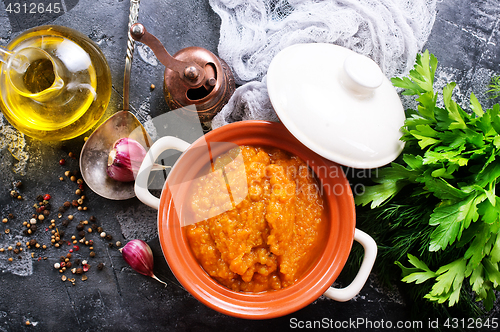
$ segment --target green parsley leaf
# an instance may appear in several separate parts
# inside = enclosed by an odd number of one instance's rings
[[[418,110],[421,115],[425,118],[432,121],[433,122],[435,122],[435,118],[434,111],[436,107],[435,107],[437,100],[437,94],[433,93],[433,91],[428,91],[426,92],[421,94],[416,100],[420,103],[418,106]]]
[[[496,222],[498,222],[500,215],[500,198],[496,196],[495,197],[494,203],[489,199],[484,201],[479,204],[478,205],[478,212],[481,216],[483,222],[490,225]]]
[[[487,245],[492,235],[490,231],[489,225],[485,224],[479,224],[475,229],[474,239],[465,253],[464,256],[465,259],[469,259],[466,274],[470,275],[472,271],[478,267],[481,263],[484,257],[491,251],[492,242]]]
[[[500,106],[499,104],[495,104],[490,111],[491,120],[491,124],[497,134],[500,134]]]
[[[402,281],[410,283],[414,282],[417,284],[423,283],[429,279],[434,278],[438,276],[435,272],[431,271],[427,265],[422,261],[421,261],[416,257],[408,253],[408,259],[410,263],[415,267],[413,268],[407,268],[403,266],[400,262],[394,262],[403,270],[403,277]]]
[[[486,276],[488,280],[492,282],[494,288],[497,288],[500,284],[500,272],[498,266],[499,265],[492,262],[492,261],[488,259],[484,259],[483,261],[483,265],[485,269],[485,276]]]
[[[399,87],[405,89],[405,91],[401,93],[404,95],[411,95],[420,94],[425,92],[418,84],[413,82],[408,78],[407,77],[401,78],[393,77],[395,78],[391,78],[391,81],[394,86]]]
[[[482,117],[484,114],[482,107],[474,93],[471,93],[470,100],[471,104],[470,106],[472,110],[478,117]]]
[[[461,200],[467,197],[469,194],[461,190],[456,188],[442,178],[431,178],[425,182],[425,189],[434,194],[434,196],[443,200]]]
[[[466,261],[463,259],[459,259],[440,268],[436,273],[439,275],[436,279],[437,282],[433,285],[432,290],[424,297],[433,300],[437,300],[440,304],[448,300],[451,307],[458,301],[461,287],[462,287],[466,265]]]
[[[484,286],[485,281],[483,277],[484,273],[484,269],[482,264],[480,264],[477,268],[473,270],[470,280],[471,280],[471,283],[472,289],[480,298],[485,299],[487,296],[487,290]]]
[[[432,214],[429,221],[429,225],[438,227],[431,233],[431,241],[429,245],[429,250],[432,251],[444,250],[450,244],[454,243],[456,239],[460,239],[463,230],[469,227],[470,223],[477,220],[479,216],[477,209],[477,205],[486,198],[486,194],[481,194],[473,193],[467,198],[455,204],[437,207]]]
[[[446,85],[443,90],[443,97],[444,103],[448,112],[448,116],[452,121],[449,126],[449,130],[456,129],[465,129],[466,127],[463,117],[460,111],[460,108],[456,102],[452,98],[452,92],[456,85],[457,84],[453,82]]]
[[[355,203],[363,206],[371,202],[371,209],[381,205],[398,193],[401,189],[414,180],[416,176],[415,172],[404,167],[396,163],[392,163],[390,167],[379,170],[379,177],[373,180],[381,184],[366,187],[365,192],[355,197]]]
[[[490,253],[490,261],[494,264],[498,264],[500,261],[500,234],[496,234],[496,239],[492,249]]]

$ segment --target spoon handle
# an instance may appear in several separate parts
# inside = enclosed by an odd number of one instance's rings
[[[126,55],[124,75],[123,86],[123,110],[129,110],[129,97],[130,75],[131,67],[133,58],[133,54],[135,45],[135,40],[131,37],[130,29],[133,24],[137,22],[139,12],[140,0],[130,0],[129,18],[128,27],[128,31],[127,50]]]

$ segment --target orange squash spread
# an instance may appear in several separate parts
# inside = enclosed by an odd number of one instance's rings
[[[321,244],[325,237],[327,224],[324,214],[323,200],[316,180],[304,161],[279,149],[247,146],[240,146],[217,158],[210,172],[194,181],[191,188],[188,209],[195,220],[201,220],[186,227],[186,234],[193,253],[198,261],[207,273],[221,284],[235,291],[258,292],[281,289],[292,285],[311,266],[322,247]],[[236,162],[240,158],[241,162]]]

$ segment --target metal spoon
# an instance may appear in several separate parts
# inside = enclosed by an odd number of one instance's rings
[[[97,128],[87,140],[82,149],[80,156],[80,170],[85,183],[95,192],[103,197],[114,200],[123,200],[131,198],[135,196],[134,187],[134,182],[122,182],[111,179],[106,172],[109,154],[115,141],[123,137],[128,137],[134,139],[146,147],[151,146],[151,140],[141,124],[133,114],[128,111],[124,110],[118,112],[109,118]]]
[[[130,27],[137,22],[140,2],[140,0],[130,0],[128,31],[127,51],[125,65],[123,85],[123,110],[118,112],[110,117],[93,132],[83,146],[80,156],[80,169],[83,178],[87,185],[95,192],[103,197],[114,200],[124,200],[129,199],[135,196],[134,187],[134,182],[121,182],[113,180],[107,175],[106,170],[109,154],[115,141],[123,137],[128,137],[134,139],[148,149],[151,144],[151,139],[142,125],[134,115],[128,111],[129,107],[129,96],[130,74],[131,67],[135,42],[130,35]]]

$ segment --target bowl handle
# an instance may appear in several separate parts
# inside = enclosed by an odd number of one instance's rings
[[[151,193],[148,188],[148,182],[149,176],[155,161],[161,154],[163,152],[170,149],[174,149],[183,152],[189,148],[190,144],[178,138],[170,136],[166,136],[159,139],[152,145],[142,163],[136,178],[135,180],[134,189],[137,198],[147,205],[155,209],[159,209],[160,200]]]
[[[361,290],[365,284],[374,265],[377,254],[377,244],[371,236],[364,232],[356,228],[354,235],[354,240],[358,242],[363,246],[365,253],[363,260],[358,273],[350,285],[340,289],[331,287],[323,294],[329,298],[341,302],[345,302],[350,300],[356,296]]]

